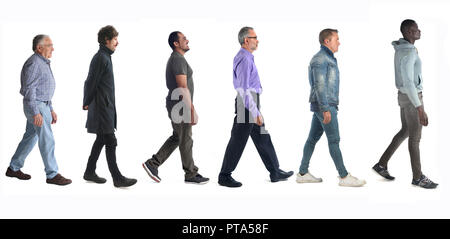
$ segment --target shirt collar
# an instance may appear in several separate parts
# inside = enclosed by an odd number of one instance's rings
[[[327,47],[323,45],[321,45],[321,50],[325,51],[326,53],[334,58],[334,53]]]
[[[239,52],[240,53],[246,56],[247,57],[249,57],[253,59],[254,57],[254,55],[244,48],[242,46]]]
[[[40,54],[39,53],[35,53],[36,56],[38,56],[38,58],[42,59],[45,63],[50,64],[51,61]]]

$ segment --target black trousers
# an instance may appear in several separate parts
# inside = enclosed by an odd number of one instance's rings
[[[104,145],[106,149],[106,157],[108,165],[109,170],[114,180],[121,179],[122,175],[119,170],[116,161],[116,154],[117,140],[114,133],[109,134],[98,134],[94,143],[92,147],[91,153],[88,160],[86,171],[87,174],[91,174],[95,173],[97,161]]]
[[[243,123],[238,120],[238,115],[235,116],[233,126],[231,133],[231,137],[227,146],[220,174],[219,176],[230,176],[233,171],[235,170],[244,150],[249,137],[250,136],[266,168],[270,173],[272,175],[276,175],[279,169],[279,164],[277,156],[269,134],[264,128],[264,123],[261,127],[254,123],[250,117],[251,115],[247,109],[245,109],[245,120]],[[259,106],[259,96],[257,99]],[[239,112],[237,108],[236,112]]]

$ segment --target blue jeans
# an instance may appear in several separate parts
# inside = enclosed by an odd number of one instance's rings
[[[40,113],[43,118],[43,125],[40,127],[34,125],[33,113],[24,105],[24,112],[27,120],[26,125],[26,131],[11,160],[10,166],[11,170],[16,171],[20,170],[24,165],[25,159],[32,150],[37,141],[39,148],[45,167],[46,177],[50,180],[58,174],[58,168],[54,154],[55,143],[51,127],[52,118],[50,108],[47,103],[41,102],[37,102]]]
[[[304,146],[302,162],[299,170],[300,174],[305,174],[308,172],[309,164],[310,160],[316,144],[321,137],[324,131],[325,131],[328,141],[329,151],[340,177],[345,177],[348,173],[345,168],[343,161],[341,152],[339,146],[340,139],[339,132],[337,115],[337,111],[335,107],[330,107],[331,119],[330,123],[327,124],[323,124],[323,112],[314,112],[312,120],[310,132],[307,140]]]

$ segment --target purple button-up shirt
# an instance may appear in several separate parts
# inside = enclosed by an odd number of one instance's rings
[[[260,82],[260,80],[256,66],[254,62],[254,57],[252,53],[243,48],[241,48],[237,54],[234,59],[233,68],[233,81],[234,87],[242,98],[246,109],[250,111],[253,117],[256,117],[261,115],[254,98],[251,93],[252,92],[260,94],[262,93],[262,88]]]
[[[21,76],[21,86],[20,93],[24,96],[23,101],[26,106],[32,111],[33,115],[39,114],[40,112],[38,108],[37,101],[43,101],[48,102],[51,110],[53,110],[51,101],[55,90],[55,80],[52,71],[50,67],[50,60],[35,52],[24,64],[22,69]]]

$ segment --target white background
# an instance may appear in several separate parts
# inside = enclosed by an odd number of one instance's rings
[[[450,19],[447,14],[450,4],[443,1],[338,1],[158,1],[3,1],[0,10],[0,170],[5,170],[25,130],[25,119],[22,109],[22,97],[19,93],[21,67],[31,53],[32,37],[41,33],[51,35],[55,48],[51,65],[57,83],[53,103],[59,122],[52,128],[56,139],[56,156],[61,174],[73,180],[71,185],[63,187],[46,184],[42,162],[37,145],[26,161],[23,171],[32,175],[30,182],[0,176],[0,218],[448,218],[450,214],[449,198],[448,127],[445,123],[449,114],[446,106],[449,70],[448,49]],[[250,139],[233,177],[244,183],[240,189],[218,187],[217,178],[232,126],[235,94],[232,83],[232,59],[239,49],[237,34],[242,26],[253,26],[260,42],[259,48],[254,54],[264,92],[262,96],[262,112],[277,152],[282,169],[298,172],[303,148],[310,126],[308,67],[309,60],[319,49],[318,34],[322,28],[338,28],[341,44],[337,57],[341,74],[339,123],[341,135],[341,147],[347,171],[369,182],[362,188],[344,188],[338,186],[337,173],[329,153],[325,136],[318,143],[310,164],[310,172],[325,179],[321,184],[299,185],[293,177],[287,182],[270,183],[268,175]],[[394,82],[393,49],[391,42],[401,37],[399,25],[406,18],[416,19],[423,36],[416,44],[423,64],[425,110],[431,120],[429,126],[423,129],[421,145],[422,172],[441,185],[434,191],[411,186],[412,176],[406,140],[389,163],[389,170],[397,179],[387,183],[371,170],[400,127],[399,110]],[[86,183],[82,177],[95,135],[88,134],[85,128],[86,112],[81,110],[84,84],[91,59],[98,49],[97,31],[109,23],[119,30],[119,45],[113,56],[118,114],[117,153],[119,167],[125,176],[137,178],[139,183],[128,189],[113,188],[103,151],[99,160],[97,173],[109,179],[105,185]],[[199,124],[193,128],[194,158],[201,174],[212,179],[209,184],[201,186],[185,184],[178,149],[160,169],[161,184],[153,183],[140,165],[160,148],[172,131],[165,107],[165,65],[171,51],[167,43],[169,32],[179,30],[187,36],[191,50],[185,56],[193,69],[195,86],[194,102],[200,117]]]

